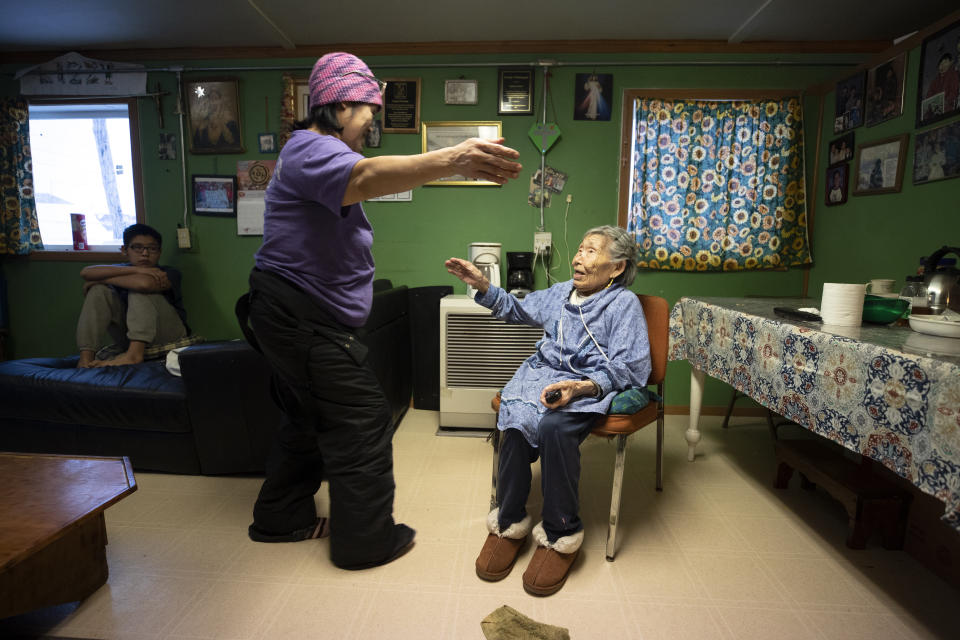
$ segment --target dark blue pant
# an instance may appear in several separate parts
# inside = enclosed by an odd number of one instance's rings
[[[598,416],[593,413],[549,412],[543,416],[539,425],[537,447],[532,447],[518,429],[507,429],[501,432],[497,492],[499,511],[499,526],[501,531],[526,517],[526,502],[530,491],[532,476],[530,464],[541,458],[541,485],[543,497],[542,518],[544,529],[551,544],[561,537],[571,535],[583,529],[579,513],[580,445],[589,434],[591,426]]]

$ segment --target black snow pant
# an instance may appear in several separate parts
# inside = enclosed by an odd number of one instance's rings
[[[245,304],[249,310],[249,328],[245,323],[238,304],[238,317],[251,342],[261,350],[273,369],[274,395],[286,417],[267,460],[265,480],[254,508],[254,526],[263,532],[280,534],[311,526],[317,517],[314,496],[325,478],[329,482],[331,559],[336,566],[350,568],[384,561],[395,551],[395,524],[392,516],[395,487],[392,454],[393,428],[389,403],[366,358],[368,349],[358,340],[353,329],[337,323],[301,289],[280,276],[254,269],[250,277],[250,292]]]

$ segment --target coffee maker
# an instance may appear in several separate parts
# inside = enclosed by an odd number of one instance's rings
[[[468,260],[478,268],[486,279],[494,286],[500,286],[501,243],[488,243],[476,242],[469,245]],[[468,285],[467,290],[467,295],[474,297],[476,293],[475,289]]]
[[[508,271],[507,274],[507,291],[520,299],[532,291],[534,282],[532,267],[534,255],[533,252],[507,252]]]

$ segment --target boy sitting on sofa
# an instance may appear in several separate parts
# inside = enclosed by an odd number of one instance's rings
[[[114,265],[92,265],[82,269],[84,300],[77,327],[77,343],[80,351],[79,368],[125,365],[143,362],[148,347],[170,343],[186,337],[189,333],[181,293],[181,274],[176,268],[158,265],[162,247],[162,235],[149,225],[137,223],[124,229],[121,252],[128,262]],[[96,354],[106,332],[125,351],[110,359],[98,360]]]

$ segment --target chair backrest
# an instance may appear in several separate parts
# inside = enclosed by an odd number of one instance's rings
[[[656,296],[637,294],[642,306],[647,325],[651,362],[651,371],[648,381],[648,385],[661,384],[665,378],[668,350],[669,326],[669,307],[666,299]]]

